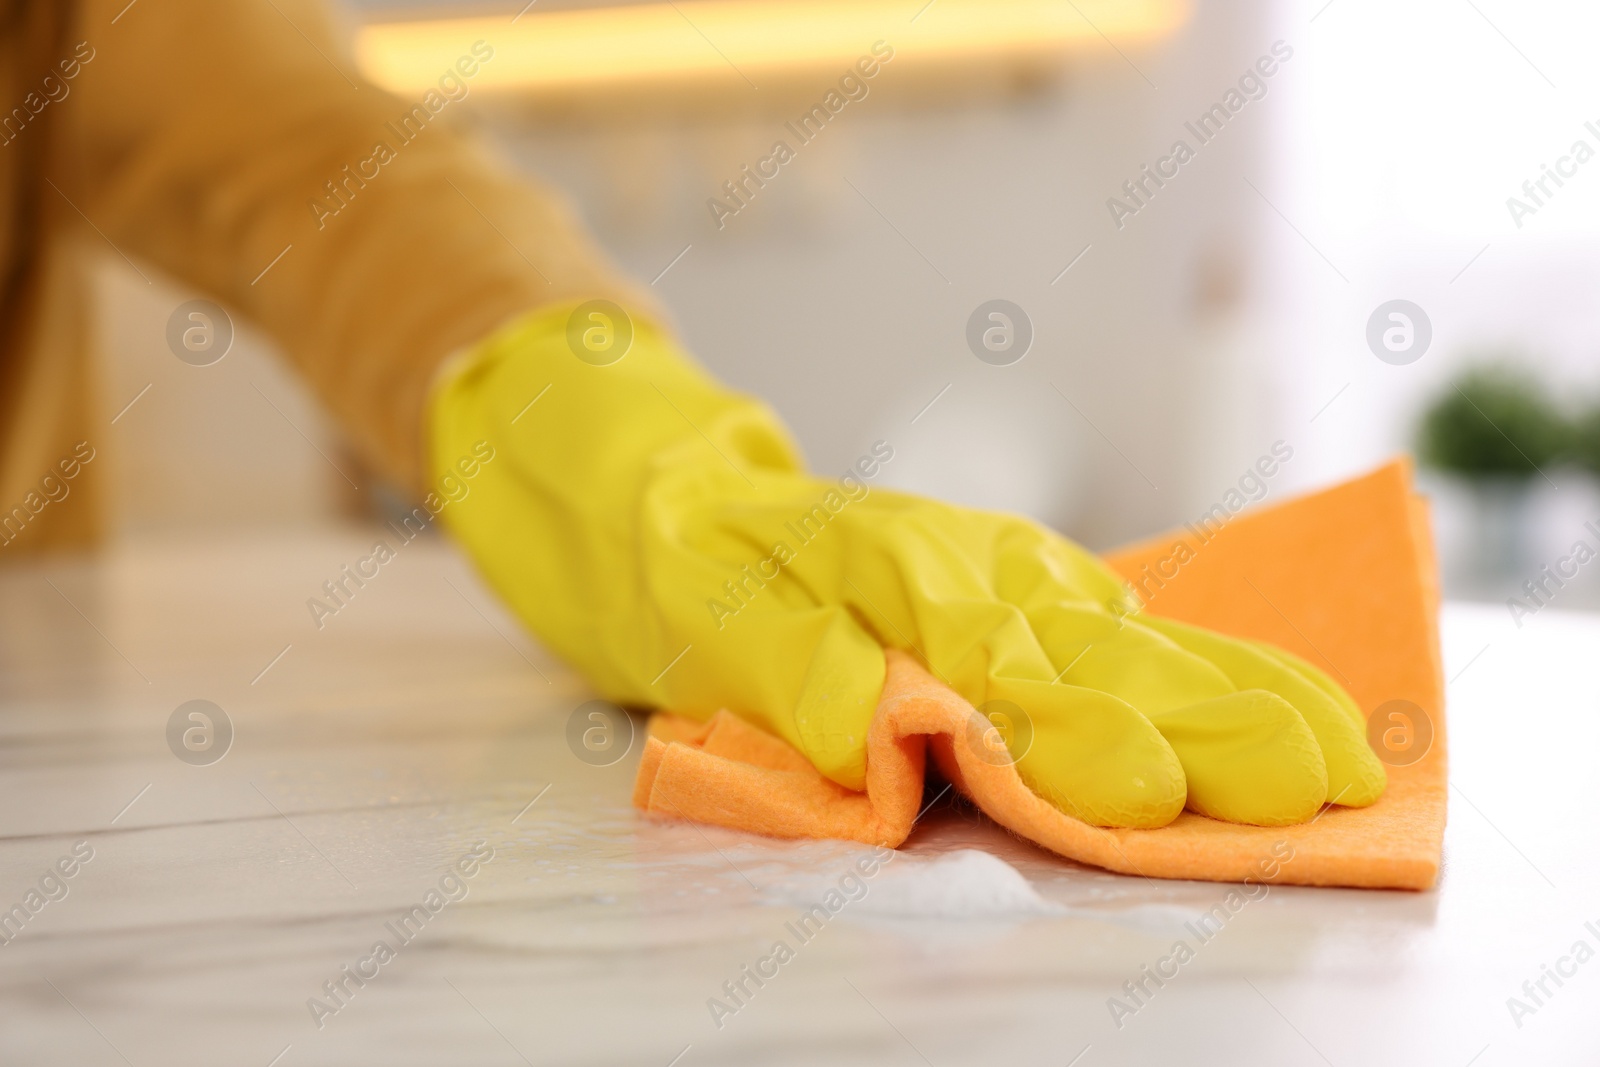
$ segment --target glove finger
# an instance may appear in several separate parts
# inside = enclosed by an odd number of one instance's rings
[[[794,550],[776,578],[724,626],[724,635],[776,608],[792,611],[795,601],[842,605],[877,643],[911,652],[963,697],[981,709],[1001,700],[1016,710],[1011,714],[1027,723],[1028,741],[1011,752],[1028,786],[1063,811],[1097,825],[1162,826],[1181,812],[1185,794],[1181,762],[1157,730],[1134,707],[1110,694],[1052,682],[1058,671],[1019,607],[996,596],[994,546],[1014,520],[956,509],[937,508],[896,494],[874,493],[872,499],[841,506],[832,519],[801,529],[794,520],[773,524],[780,513],[753,504],[722,520],[759,543],[770,537],[787,537]],[[761,646],[752,644],[742,655],[761,661]]]
[[[1021,719],[1022,729],[1011,733],[1012,755],[1025,784],[1062,811],[1096,825],[1147,827],[1165,825],[1181,811],[1185,794],[1182,764],[1157,730],[1132,705],[1108,693],[1052,682],[1057,670],[1019,607],[995,598],[965,556],[938,539],[919,537],[889,540],[890,548],[852,552],[840,594],[882,643],[917,653],[934,673],[982,711],[1003,703],[1007,715]]]
[[[955,652],[934,643],[957,668],[955,678],[940,668],[940,653],[932,653],[932,670],[981,710],[1004,707],[1015,721],[1009,753],[1026,785],[1062,811],[1096,825],[1146,827],[1166,825],[1182,810],[1186,793],[1182,762],[1148,719],[1116,696],[1049,681],[1051,666],[1016,608],[993,601],[963,601],[931,628],[941,641],[961,643]],[[705,712],[723,706],[759,717],[806,754],[828,777],[857,790],[865,785],[864,738],[882,681],[882,645],[901,648],[929,662],[930,653],[909,644],[905,626],[882,616],[875,604],[887,604],[891,590],[861,586],[849,607],[820,607],[804,611],[778,607],[778,600],[752,603],[718,633],[703,635],[705,655],[673,670],[688,668],[674,683],[677,708],[698,700]],[[989,631],[993,641],[972,649],[970,639],[956,635]],[[964,741],[981,745],[985,730],[971,731]],[[993,760],[994,750],[984,745],[979,757]],[[814,617],[810,630],[801,627],[799,620]],[[791,718],[780,711],[787,705],[796,708]]]
[[[1177,754],[1183,766],[1188,786],[1187,807],[1200,814],[1231,822],[1273,826],[1304,822],[1316,815],[1328,793],[1328,771],[1318,741],[1303,716],[1282,697],[1264,690],[1242,690],[1216,699],[1150,715],[1150,719]]]
[[[1056,679],[1062,682],[1113,694],[1148,715],[1213,699],[1234,692],[1236,688],[1222,669],[1130,617],[1113,615],[1097,607],[1081,604],[1055,603],[1028,613],[1029,624],[1057,669]]]
[[[1352,697],[1336,682],[1325,673],[1301,657],[1272,645],[1258,641],[1246,641],[1245,643],[1293,670],[1325,693],[1349,715],[1357,728],[1364,732],[1366,728],[1366,718]]]
[[[1241,689],[1265,689],[1286,699],[1304,718],[1317,739],[1327,766],[1329,802],[1357,808],[1375,802],[1387,787],[1384,768],[1367,743],[1365,734],[1342,706],[1298,672],[1248,644],[1212,632],[1148,615],[1143,623],[1214,663]]]
[[[1177,754],[1148,719],[1125,702],[1105,693],[1073,686],[1002,677],[991,678],[993,698],[1020,709],[1024,726],[1012,730],[1009,741],[1023,751],[1012,750],[1019,775],[1032,791],[1065,813],[1094,825],[1153,829],[1168,824],[1182,811],[1187,791],[1183,767]]]

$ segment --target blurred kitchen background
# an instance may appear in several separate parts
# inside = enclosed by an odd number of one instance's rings
[[[616,259],[661,294],[691,350],[726,381],[767,398],[786,416],[819,472],[841,471],[879,438],[895,446],[886,482],[977,505],[1025,512],[1101,549],[1202,515],[1280,440],[1294,453],[1268,484],[1267,501],[1353,475],[1424,442],[1448,594],[1503,602],[1583,542],[1600,551],[1600,160],[1577,162],[1574,141],[1600,149],[1595,5],[1568,2],[1315,0],[909,0],[795,4],[778,0],[428,5],[362,0],[344,7],[351,50],[335,58],[414,100],[476,38],[491,40],[497,56],[446,118],[475,127],[512,164],[564,190]],[[102,449],[116,473],[115,529],[123,539],[356,520],[381,506],[356,463],[316,404],[246,323],[223,361],[201,368],[176,360],[164,341],[171,310],[197,294],[143,280],[113,255],[102,267],[105,408],[113,413],[151,384]],[[1009,366],[979,360],[967,342],[968,317],[993,298],[1018,304],[1032,323],[1032,347]],[[787,128],[881,39],[896,53],[813,141],[802,146]],[[784,139],[796,156],[720,228],[706,202]],[[1197,151],[1119,227],[1107,203],[1181,139]],[[1189,129],[1266,57],[1273,72],[1205,145]],[[1600,605],[1600,563],[1580,567],[1545,599],[1558,608]],[[1369,319],[1397,299],[1405,320],[1379,315],[1376,336],[1397,328],[1398,348],[1369,345]],[[1522,188],[1566,157],[1565,174],[1533,202]],[[1512,217],[1511,196],[1537,209]]]

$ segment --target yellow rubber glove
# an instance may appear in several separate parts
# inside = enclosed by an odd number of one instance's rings
[[[725,707],[785,738],[834,781],[863,788],[867,731],[884,678],[883,646],[909,650],[966,699],[1008,726],[1005,742],[1028,786],[1070,815],[1101,826],[1152,827],[1170,822],[1184,806],[1220,818],[1263,825],[1304,821],[1326,802],[1370,805],[1385,788],[1383,768],[1366,745],[1361,714],[1332,681],[1287,653],[1140,615],[1131,591],[1092,554],[1026,519],[954,507],[870,486],[894,448],[880,441],[838,480],[809,476],[782,425],[764,405],[721,388],[658,331],[614,309],[585,305],[536,312],[487,341],[439,386],[431,406],[430,448],[436,473],[448,474],[484,440],[496,450],[465,496],[443,515],[490,582],[533,631],[613,701],[707,716]]]

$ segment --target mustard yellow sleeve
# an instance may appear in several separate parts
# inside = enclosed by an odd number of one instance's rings
[[[117,249],[217,298],[277,339],[370,464],[412,487],[425,480],[423,426],[426,391],[441,361],[524,311],[575,298],[604,297],[641,309],[650,303],[618,278],[557,197],[497,165],[455,129],[474,78],[461,72],[494,63],[494,41],[460,41],[464,62],[434,95],[404,101],[363,81],[340,43],[327,10],[316,0],[82,0],[62,50],[81,65],[58,109],[57,140],[46,175],[71,202]]]

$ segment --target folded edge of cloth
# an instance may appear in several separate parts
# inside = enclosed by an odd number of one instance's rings
[[[1410,466],[1401,460],[1331,489],[1229,518],[1214,529],[1192,527],[1113,553],[1107,562],[1140,588],[1151,612],[1278,644],[1316,663],[1346,685],[1368,714],[1390,701],[1407,700],[1431,730],[1431,743],[1419,759],[1389,763],[1389,788],[1379,802],[1365,809],[1328,808],[1306,825],[1266,828],[1219,822],[1188,812],[1157,830],[1114,830],[1090,826],[1064,814],[1028,790],[1011,764],[984,758],[967,742],[977,711],[903,652],[888,650],[886,683],[868,736],[867,791],[854,792],[825,779],[789,744],[723,710],[704,723],[666,712],[653,715],[634,790],[633,804],[647,812],[786,838],[841,838],[894,847],[904,843],[918,815],[930,753],[939,772],[999,825],[1066,858],[1127,874],[1152,877],[1421,890],[1433,886],[1439,871],[1447,789],[1442,681],[1437,640],[1438,597],[1425,504],[1410,491]]]

